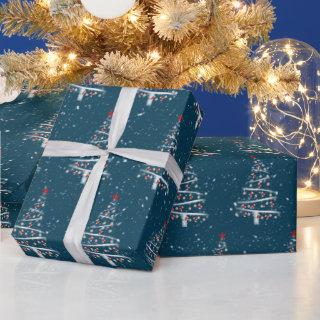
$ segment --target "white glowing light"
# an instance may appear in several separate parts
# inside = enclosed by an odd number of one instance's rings
[[[267,78],[268,83],[272,85],[276,84],[277,83],[279,79],[275,74],[271,73],[270,73]]]
[[[270,130],[269,129],[269,133],[274,137],[276,136],[276,133],[274,131]]]
[[[137,22],[139,17],[138,15],[134,13],[130,13],[128,16],[128,20],[132,23],[133,23]]]
[[[290,44],[286,44],[285,46],[285,50],[287,54],[291,56],[291,54],[292,56],[294,52],[291,47]]]
[[[285,99],[286,102],[292,102],[292,98],[290,96],[286,96]]]
[[[154,50],[148,53],[150,54],[148,55],[150,59],[155,60],[155,61],[160,59],[161,58],[160,53],[156,50]]]
[[[59,60],[59,56],[56,52],[50,51],[46,54],[46,59],[49,64],[52,65],[56,64]]]
[[[242,2],[237,0],[234,0],[232,3],[234,7],[234,8],[239,9],[242,7]]]
[[[319,78],[313,79],[312,76],[320,77],[320,69],[314,70],[315,74],[310,73],[311,79],[317,81],[309,82],[309,76],[310,70],[305,67],[314,61],[310,59],[318,59],[317,51],[307,48],[309,54],[300,54],[299,43],[297,44],[292,40],[285,43],[261,47],[261,51],[258,51],[257,57],[270,58],[277,66],[287,63],[291,63],[296,71],[297,75],[301,77],[304,82],[299,84],[298,90],[292,95],[286,95],[283,102],[281,99],[275,98],[270,101],[261,101],[253,100],[252,111],[254,122],[250,128],[251,134],[254,138],[256,132],[260,132],[269,141],[277,144],[290,155],[295,157],[300,161],[307,160],[306,164],[308,167],[308,176],[303,178],[299,182],[305,185],[305,190],[319,188],[320,162],[320,150],[319,135],[320,133],[318,103],[320,95]],[[276,84],[278,80],[276,72],[271,71],[265,78],[265,81],[271,84]],[[285,123],[286,118],[288,122],[288,128]],[[308,71],[308,78],[304,77]],[[290,123],[296,124],[290,127]]]
[[[257,114],[259,111],[260,113],[260,106],[259,105],[255,105],[253,108],[254,113]]]
[[[301,84],[299,84],[299,89],[298,90],[303,93],[306,93],[307,92],[307,88],[305,87]]]
[[[168,20],[169,19],[168,15],[165,14],[161,14],[160,17],[161,20]]]
[[[91,26],[93,24],[93,20],[89,18],[85,18],[87,17],[83,18],[82,23],[87,26]]]
[[[308,189],[309,188],[312,186],[312,181],[311,180],[307,180],[306,182],[305,180],[305,185]]]
[[[77,55],[73,52],[71,52],[70,54],[69,52],[68,59],[72,61],[76,59],[77,57]]]

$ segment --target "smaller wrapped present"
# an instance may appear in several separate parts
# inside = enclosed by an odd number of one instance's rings
[[[71,85],[56,123],[38,166],[12,234],[26,254],[31,256],[112,267],[130,268],[148,270],[152,269],[165,232],[173,203],[183,176],[183,171],[190,155],[195,138],[202,119],[202,112],[190,92],[182,90],[151,90],[128,88],[93,86],[79,86]]]
[[[296,248],[296,159],[262,146],[252,140],[237,138],[197,138],[192,155],[186,169],[183,182],[174,204],[171,216],[171,220],[160,251],[160,256],[189,256],[286,252],[294,252]]]
[[[48,139],[58,112],[63,100],[64,94],[54,93],[40,96],[33,93],[21,93],[19,97],[13,102],[5,103],[0,105],[1,156],[1,227],[8,228],[12,228],[20,210],[21,206],[35,170],[37,162],[41,156],[45,144]]]

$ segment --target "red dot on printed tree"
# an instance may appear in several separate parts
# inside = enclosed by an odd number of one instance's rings
[[[296,238],[296,230],[293,230],[291,233],[291,237],[294,238]]]
[[[183,120],[183,115],[179,115],[178,120],[180,122],[184,121]]]
[[[112,118],[113,116],[113,112],[111,111],[112,112],[108,112],[108,117]]]
[[[120,196],[117,192],[116,194],[112,195],[112,200],[115,201],[119,201],[120,200]]]
[[[49,190],[46,186],[42,191],[43,194],[48,194]]]
[[[225,234],[224,233],[220,233],[219,236],[219,237],[221,240],[225,240]]]

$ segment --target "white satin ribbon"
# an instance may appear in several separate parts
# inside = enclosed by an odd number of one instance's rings
[[[75,260],[80,263],[92,264],[92,262],[83,249],[81,243],[86,227],[88,223],[97,192],[109,154],[113,154],[149,165],[164,168],[175,183],[178,189],[184,176],[176,161],[170,153],[131,148],[118,148],[116,147],[124,132],[133,106],[138,89],[130,88],[122,88],[114,110],[108,140],[108,146],[106,150],[101,149],[93,145],[66,141],[48,141],[48,142],[43,154],[44,157],[80,157],[99,156],[100,158],[94,166],[88,178],[77,204],[65,234],[63,241],[65,248]]]

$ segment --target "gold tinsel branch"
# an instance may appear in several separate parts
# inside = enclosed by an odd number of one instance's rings
[[[123,55],[119,52],[115,53],[107,53],[101,61],[100,65],[96,68],[97,73],[94,78],[97,83],[107,83],[111,85],[134,86],[142,87],[143,86],[149,87],[156,82],[159,75],[158,73],[160,69],[153,56],[144,57],[136,55],[136,56],[130,58],[127,56]]]
[[[154,17],[153,15],[154,29],[155,33],[161,38],[167,40],[172,40],[181,43],[185,38],[189,37],[193,34],[199,32],[204,18],[204,12],[202,4],[197,3],[190,3],[186,0],[160,0],[156,6],[156,11]]]
[[[51,34],[57,31],[55,26],[51,19],[47,8],[43,4],[42,2],[30,2],[26,0],[10,0],[5,4],[1,5],[0,10],[0,18],[1,30],[3,34],[9,36],[16,35],[20,35],[29,37],[44,38],[49,34]]]
[[[247,5],[240,6],[240,10],[235,10],[235,18],[234,18],[237,23],[239,28],[243,31],[244,37],[251,42],[255,42],[269,39],[268,38],[269,34],[273,28],[273,25],[276,19],[275,18],[274,9],[268,0],[257,0],[256,3],[252,3]]]
[[[6,77],[7,86],[11,89],[20,88],[25,85],[27,85],[29,89],[36,88],[40,91],[43,89],[53,89],[66,84],[70,81],[76,80],[79,81],[88,73],[86,68],[76,63],[72,65],[67,63],[62,63],[60,57],[53,52],[48,53],[41,49],[37,49],[34,51],[23,54],[18,54],[12,51],[7,52],[5,55],[0,56],[0,66],[3,71],[2,75]]]
[[[57,0],[36,0],[32,2],[24,0],[10,0],[0,8],[0,22],[3,32],[8,35],[17,34],[45,38],[49,52],[37,51],[18,55],[10,52],[0,57],[1,65],[5,71],[9,86],[18,86],[27,80],[30,87],[54,88],[68,82],[80,82],[89,74],[99,83],[110,85],[163,88],[180,88],[191,83],[201,85],[208,90],[214,90],[230,94],[236,94],[246,88],[249,95],[255,95],[261,99],[283,98],[298,88],[299,76],[291,65],[275,69],[269,60],[251,60],[251,45],[266,40],[275,20],[274,9],[268,0],[256,0],[256,2],[248,2],[229,0],[138,0],[134,8],[120,18],[109,20],[98,19],[84,10],[79,0],[64,1],[62,8]]]

